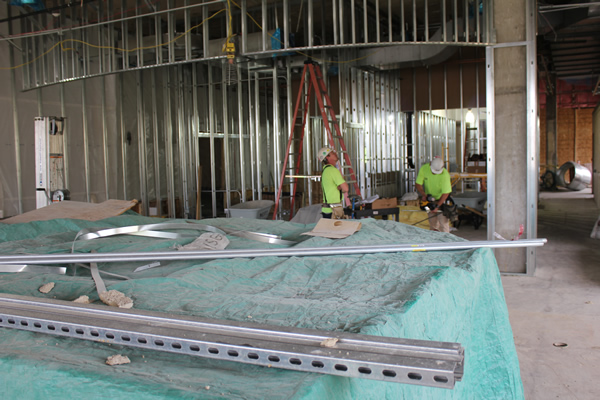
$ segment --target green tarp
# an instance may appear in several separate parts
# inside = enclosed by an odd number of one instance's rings
[[[0,390],[4,398],[35,399],[49,398],[170,399],[204,398],[249,399],[523,399],[523,392],[518,361],[496,261],[490,248],[464,251],[415,252],[315,257],[278,257],[162,262],[161,266],[135,273],[134,269],[149,262],[125,262],[98,264],[101,270],[128,276],[131,280],[120,280],[104,276],[107,289],[116,289],[134,300],[134,308],[211,318],[384,336],[460,343],[465,349],[464,377],[452,390],[276,369],[58,337],[0,327]],[[299,235],[315,227],[287,222],[232,218],[195,221],[204,224],[280,235],[305,247],[373,245],[463,241],[453,235],[431,232],[392,221],[365,219],[359,232],[345,239],[335,240]],[[0,226],[0,255],[71,253],[74,237],[80,229],[175,222],[127,214],[95,222],[65,219]],[[98,302],[95,285],[87,269],[70,267],[66,275],[25,273],[0,273],[0,292],[4,293],[71,301],[84,294]],[[192,238],[170,240],[127,235],[75,242],[75,252],[98,252],[174,250],[174,246],[190,243]],[[230,249],[279,248],[283,246],[262,243],[229,235]],[[104,361],[113,354],[128,355],[132,363],[109,367]],[[55,288],[47,295],[37,289],[46,282],[55,282]]]

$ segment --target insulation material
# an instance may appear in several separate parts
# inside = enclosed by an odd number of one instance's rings
[[[490,248],[464,251],[414,252],[323,257],[278,257],[162,262],[159,267],[133,272],[145,262],[98,263],[98,269],[128,276],[131,280],[119,280],[104,276],[107,289],[126,293],[134,301],[134,308],[229,320],[404,338],[457,342],[465,348],[464,378],[452,390],[277,369],[152,351],[8,329],[0,329],[0,389],[6,398],[18,398],[25,392],[36,398],[78,398],[95,393],[103,398],[167,399],[205,398],[250,399],[383,399],[523,399],[523,391],[517,357],[497,265]],[[464,241],[452,235],[428,231],[392,221],[363,219],[361,230],[343,240],[301,236],[315,226],[287,222],[243,219],[214,219],[201,221],[213,226],[281,235],[283,239],[298,241],[297,247],[375,245]],[[62,219],[4,226],[0,231],[0,254],[36,254],[69,252],[77,232],[84,228],[105,228],[152,223],[156,220],[129,213],[97,222]],[[94,304],[100,301],[88,269],[71,267],[66,275],[16,273],[0,275],[0,292],[72,301],[86,294]],[[168,250],[189,243],[193,239],[157,239],[135,236],[118,236],[77,242],[75,251],[88,252]],[[280,248],[280,245],[265,244],[229,235],[229,249]],[[116,368],[105,365],[105,359],[117,353],[132,361]],[[55,283],[53,291],[45,296],[37,288],[51,281]]]

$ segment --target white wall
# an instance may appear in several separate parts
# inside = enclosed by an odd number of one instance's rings
[[[120,153],[120,141],[117,128],[116,78],[111,76],[86,79],[84,100],[83,81],[75,81],[24,92],[22,82],[23,67],[14,68],[15,79],[13,85],[9,51],[11,44],[6,40],[0,40],[0,136],[2,140],[0,144],[0,208],[4,218],[35,209],[34,118],[38,116],[59,116],[66,117],[65,132],[67,169],[69,188],[72,200],[86,201],[89,196],[91,200],[104,201],[107,197],[120,198],[119,186],[117,181]],[[84,102],[88,129],[87,151],[89,163],[86,171],[84,136]],[[21,40],[15,39],[13,48],[16,66],[21,63]],[[104,163],[104,131],[105,125],[107,133],[108,163]],[[0,27],[0,34],[4,37],[8,37],[8,23],[2,23]],[[102,114],[102,92],[106,95],[106,120]],[[109,183],[108,197],[105,188],[105,173],[106,169]],[[6,7],[0,7],[0,18],[4,18],[6,14]],[[64,99],[61,94],[61,85],[64,85]],[[19,197],[19,183],[21,187],[21,194]],[[58,46],[54,51],[61,51]]]

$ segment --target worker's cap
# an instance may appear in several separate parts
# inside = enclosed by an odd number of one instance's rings
[[[431,161],[430,166],[431,172],[434,174],[441,174],[444,168],[442,159],[438,156],[437,156]]]
[[[322,147],[318,152],[318,158],[321,163],[322,161],[334,150],[328,147]]]

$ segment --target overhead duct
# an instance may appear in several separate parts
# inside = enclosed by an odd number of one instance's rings
[[[415,44],[409,42],[399,45],[374,48],[369,48],[359,51],[358,60],[358,65],[371,67],[375,66],[381,69],[393,69],[414,67],[426,65],[433,65],[441,63],[449,59],[458,50],[458,46],[451,46],[440,44],[426,44],[415,42]],[[430,42],[444,42],[442,27],[435,34],[431,36]],[[451,28],[447,35],[450,38],[454,36],[453,27],[453,22],[449,21],[446,25]],[[462,19],[457,19],[458,26],[462,26]]]
[[[578,191],[585,189],[591,182],[591,174],[588,169],[572,161],[568,161],[560,167],[556,174],[556,185],[567,188],[571,190]]]

